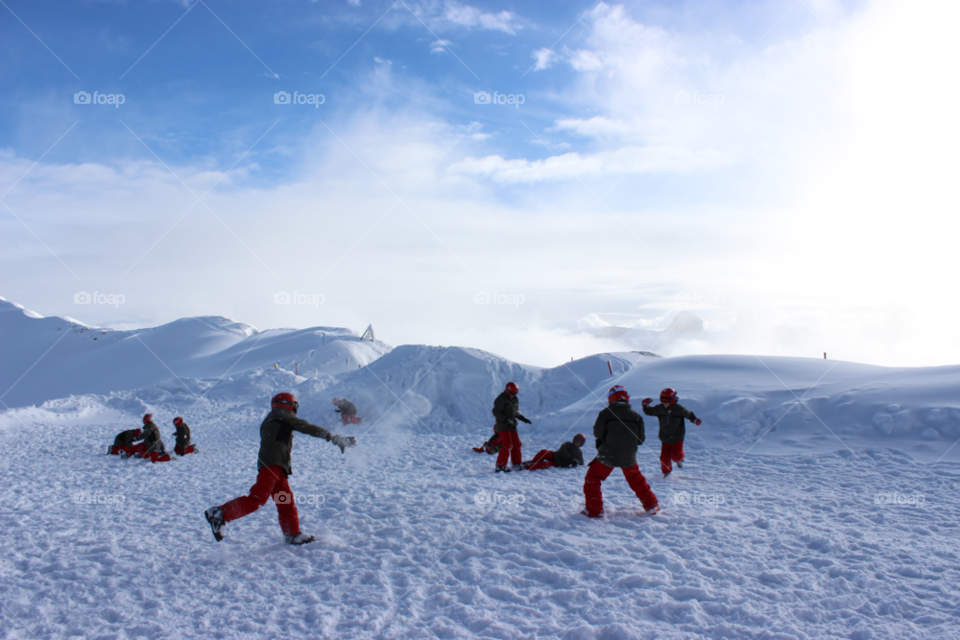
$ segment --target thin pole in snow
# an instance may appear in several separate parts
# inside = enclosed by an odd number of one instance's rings
[[[611,376],[613,375],[612,368],[610,361],[607,361],[609,371]]]
[[[827,358],[827,354],[825,351],[823,355],[824,356],[824,360],[828,359]]]
[[[298,363],[295,362],[295,375],[298,375]]]

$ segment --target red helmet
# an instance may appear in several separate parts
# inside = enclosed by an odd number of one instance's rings
[[[183,418],[178,416],[173,419],[173,424],[178,427],[182,425],[184,421],[183,422]]]
[[[506,386],[505,390],[509,395],[514,396],[518,394],[519,388],[517,384],[513,382],[508,382]]]
[[[153,415],[149,413],[148,413],[143,416],[143,424],[145,425],[152,422],[153,420]]]
[[[671,406],[676,403],[678,398],[677,393],[674,389],[670,388],[666,388],[661,391],[660,398],[661,403],[667,406]]]
[[[583,434],[579,433],[573,437],[572,441],[576,446],[581,447],[586,443],[586,438]]]
[[[271,406],[275,409],[281,409],[292,413],[296,416],[299,405],[294,395],[293,394],[284,392],[276,395],[272,398]]]
[[[629,402],[630,397],[626,388],[620,385],[616,385],[608,391],[608,403],[621,402]]]

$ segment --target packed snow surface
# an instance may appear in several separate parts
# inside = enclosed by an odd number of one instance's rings
[[[290,330],[258,344],[253,328],[223,319],[191,319],[136,333],[96,330],[65,319],[40,318],[8,303],[2,319],[3,389],[23,387],[15,407],[0,413],[0,448],[5,470],[0,488],[0,635],[5,638],[613,638],[879,639],[960,637],[960,488],[958,368],[893,369],[822,360],[739,356],[646,357],[636,353],[600,354],[551,369],[522,365],[476,349],[407,345],[392,349],[341,329]],[[647,518],[617,470],[604,484],[607,517],[594,521],[581,516],[584,468],[495,474],[493,457],[470,451],[491,435],[493,398],[510,379],[519,383],[521,409],[535,424],[519,426],[526,459],[584,432],[586,460],[595,456],[592,426],[610,385],[624,384],[638,401],[672,385],[704,424],[687,428],[685,467],[664,479],[659,472],[656,420],[649,418],[638,460],[664,510]],[[304,418],[360,442],[344,455],[328,442],[296,435],[291,480],[303,530],[319,540],[300,548],[283,544],[273,504],[226,526],[226,541],[215,543],[201,511],[247,492],[255,480],[259,426],[274,392],[295,392]],[[151,411],[172,450],[172,417],[182,415],[190,425],[200,453],[157,464],[103,455],[116,433],[135,426]],[[148,363],[134,347],[138,336],[167,364],[168,376],[123,377],[109,367]],[[336,395],[356,402],[364,423],[342,427],[330,401]],[[350,351],[363,367],[340,371],[332,346]],[[110,337],[105,348],[85,342],[94,330]],[[28,371],[27,355],[42,347],[43,361]],[[52,345],[46,335],[59,329],[72,335]],[[304,375],[295,375],[292,362],[313,362]],[[230,366],[247,350],[249,365]]]

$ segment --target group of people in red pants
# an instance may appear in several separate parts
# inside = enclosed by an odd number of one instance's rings
[[[604,517],[601,483],[617,468],[621,468],[628,484],[637,496],[647,514],[659,512],[659,503],[637,464],[637,448],[646,441],[643,417],[631,408],[628,389],[616,384],[607,394],[608,406],[601,411],[594,425],[597,455],[589,464],[584,483],[585,508],[582,513],[591,518]],[[515,469],[535,470],[558,466],[577,466],[576,457],[583,464],[580,448],[585,442],[585,436],[578,434],[557,452],[542,450],[530,462],[521,462],[521,443],[517,431],[518,421],[531,422],[519,412],[518,386],[510,381],[494,403],[493,411],[496,421],[494,437],[473,451],[498,454],[495,472],[509,472],[508,459]],[[658,417],[661,446],[661,471],[665,478],[673,472],[673,463],[682,469],[684,457],[685,420],[699,425],[703,422],[679,403],[677,392],[670,387],[660,393],[660,403],[655,405],[650,397],[641,402],[643,414]],[[560,456],[562,464],[555,463]]]
[[[111,446],[107,449],[107,453],[124,458],[143,458],[152,462],[170,462],[170,455],[163,443],[163,439],[160,435],[160,429],[153,421],[153,414],[149,413],[143,416],[143,429],[128,429],[117,434]],[[173,436],[178,440],[173,449],[178,456],[184,456],[190,453],[196,453],[197,447],[190,442],[190,427],[178,415],[173,421],[173,426],[177,429]]]
[[[116,436],[113,445],[108,448],[108,454],[118,455],[122,458],[139,458],[148,459],[154,462],[161,462],[170,461],[171,457],[166,450],[158,427],[153,421],[153,415],[149,413],[143,416],[143,428],[124,430]],[[176,430],[174,434],[176,441],[174,451],[177,455],[182,456],[197,452],[197,447],[191,443],[191,432],[189,427],[182,417],[178,416],[172,419]]]

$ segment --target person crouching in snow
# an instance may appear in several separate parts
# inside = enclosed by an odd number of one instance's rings
[[[347,399],[333,398],[332,403],[337,406],[336,412],[341,414],[342,425],[355,424],[360,424],[361,420],[357,415],[357,409],[355,405]]]
[[[291,456],[294,431],[329,441],[340,448],[342,453],[348,448],[356,445],[356,439],[352,436],[335,435],[296,416],[299,405],[294,395],[289,393],[280,393],[272,398],[270,411],[260,426],[261,443],[258,455],[258,474],[256,482],[247,496],[241,496],[222,505],[213,507],[203,512],[217,541],[222,541],[225,524],[243,517],[259,509],[272,497],[277,508],[279,521],[286,543],[298,545],[315,541],[315,536],[304,534],[300,531],[298,513],[287,478],[292,475]]]
[[[168,461],[171,459],[165,448],[159,429],[153,421],[153,414],[145,414],[143,418],[143,442],[145,450],[141,457],[148,458],[153,462]]]
[[[621,468],[630,487],[638,497],[647,514],[651,515],[659,511],[658,501],[639,469],[636,458],[637,449],[645,440],[643,418],[630,407],[628,390],[617,384],[608,391],[608,407],[600,412],[594,426],[598,455],[590,464],[584,481],[585,509],[580,513],[593,518],[604,517],[601,484],[611,473],[615,467]]]
[[[114,455],[118,455],[123,458],[133,457],[135,455],[141,455],[146,451],[143,442],[137,442],[143,440],[142,430],[138,428],[123,431],[116,436],[113,444],[107,453]]]
[[[532,460],[524,463],[524,469],[533,470],[545,469],[553,467],[566,468],[580,466],[584,464],[581,448],[587,440],[583,434],[576,434],[571,442],[564,443],[556,452],[548,450],[542,450],[536,454]]]
[[[517,432],[517,420],[530,424],[532,422],[519,412],[518,387],[514,382],[508,382],[504,391],[495,398],[492,412],[496,419],[495,430],[499,437],[501,446],[496,463],[496,472],[511,472],[510,468],[506,466],[509,457],[512,462],[513,466],[518,469],[522,468],[521,442]]]
[[[191,442],[191,432],[189,426],[184,422],[183,418],[178,416],[173,419],[173,423],[175,427],[176,431],[174,435],[176,439],[175,452],[178,456],[183,456],[187,454],[196,452],[196,448]]]
[[[480,453],[495,454],[499,452],[501,445],[499,435],[496,431],[496,427],[494,427],[494,435],[479,447],[472,448],[474,452]]]
[[[685,419],[690,421],[699,426],[703,422],[691,412],[678,404],[677,392],[671,388],[666,388],[661,392],[660,397],[661,404],[652,406],[652,398],[645,398],[641,403],[644,414],[658,417],[659,423],[659,438],[662,444],[660,460],[662,473],[665,478],[673,471],[671,462],[676,462],[678,468],[682,468],[682,463],[685,457],[683,449],[683,443],[685,436]]]

